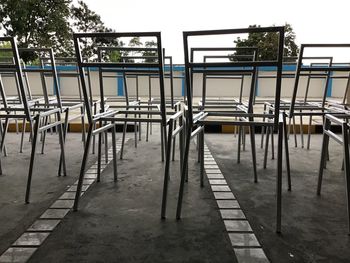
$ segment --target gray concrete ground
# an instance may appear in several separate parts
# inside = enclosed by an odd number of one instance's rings
[[[68,134],[66,147],[67,161],[67,171],[68,175],[65,177],[57,177],[59,151],[58,136],[55,134],[47,136],[46,149],[44,156],[40,152],[42,147],[37,147],[37,152],[32,183],[31,200],[31,204],[25,204],[24,201],[31,146],[28,140],[28,133],[25,141],[23,153],[19,153],[19,149],[20,135],[9,133],[6,142],[8,157],[1,157],[3,173],[0,177],[0,252],[5,251],[35,220],[40,215],[63,193],[65,189],[77,179],[78,172],[80,168],[82,155],[82,143],[78,134]]]
[[[30,262],[237,262],[211,190],[206,182],[206,188],[199,188],[199,169],[196,159],[195,146],[191,149],[189,180],[185,192],[182,221],[175,221],[175,212],[179,180],[179,161],[172,162],[172,172],[169,192],[167,221],[160,220],[160,208],[163,180],[164,164],[160,162],[158,135],[154,134],[149,142],[142,141],[135,150],[133,140],[128,141],[124,160],[118,161],[119,181],[114,184],[111,165],[102,173],[102,181],[92,186],[81,200],[79,212],[70,212],[32,257]],[[206,134],[206,142],[247,217],[268,258],[273,262],[349,262],[350,254],[350,244],[347,228],[344,177],[341,169],[341,147],[332,143],[330,149],[330,161],[324,177],[323,193],[321,197],[315,196],[319,161],[321,136],[314,134],[311,150],[291,147],[292,185],[292,192],[288,192],[284,183],[283,200],[283,235],[275,235],[275,160],[269,160],[267,170],[262,169],[262,149],[258,149],[258,163],[259,183],[253,183],[253,179],[248,136],[246,151],[242,153],[240,165],[236,163],[237,138],[227,134]],[[26,206],[23,202],[27,171],[29,162],[29,143],[23,154],[17,154],[19,136],[10,133],[8,146],[9,156],[2,159],[4,172],[0,179],[0,253],[6,250],[42,212],[52,204],[77,177],[79,171],[82,151],[79,134],[69,134],[67,146],[68,174],[66,178],[57,178],[58,146],[55,136],[50,136],[45,155],[38,155],[32,193],[32,203]],[[90,164],[96,159],[92,155]]]
[[[344,173],[341,169],[342,155],[342,147],[333,142],[330,143],[330,160],[324,174],[323,188],[321,197],[316,195],[316,191],[322,135],[312,135],[311,150],[293,147],[294,143],[290,143],[290,150],[292,177],[292,191],[288,193],[286,177],[284,175],[282,235],[275,234],[275,222],[276,208],[275,203],[276,175],[275,168],[277,164],[275,160],[269,160],[267,169],[263,170],[263,150],[258,148],[257,153],[259,182],[254,184],[251,162],[251,152],[248,138],[246,150],[241,157],[241,164],[236,163],[237,140],[231,135],[206,134],[207,144],[247,217],[258,239],[261,243],[268,258],[273,262],[350,262],[350,238],[348,232]]]

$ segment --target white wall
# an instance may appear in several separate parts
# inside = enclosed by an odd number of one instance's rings
[[[212,97],[235,97],[239,96],[241,80],[237,79],[207,79],[207,96]],[[78,86],[79,82],[77,76],[59,76],[61,96],[78,96]],[[263,97],[269,97],[274,95],[275,83],[275,78],[260,78],[258,84],[258,96]],[[104,73],[105,96],[117,96],[118,92],[118,81],[116,77],[116,73]],[[321,98],[323,93],[325,84],[325,79],[312,79],[310,83],[309,94],[309,98]],[[332,98],[341,98],[344,96],[347,80],[343,79],[332,79]],[[28,78],[33,95],[38,95],[42,94],[42,85],[39,73],[28,73]],[[282,97],[286,98],[291,97],[294,85],[294,78],[284,78],[282,81]],[[138,76],[139,88],[139,96],[144,97],[148,97],[149,85],[149,76]],[[2,77],[5,89],[7,95],[16,95],[16,87],[14,77]],[[193,93],[195,97],[200,97],[202,93],[202,82],[203,78],[202,74],[195,74],[193,79],[194,87]],[[91,71],[91,79],[93,95],[99,96],[99,86],[98,71]],[[179,78],[174,78],[174,94],[177,98],[182,96],[183,80]],[[153,98],[159,96],[159,78],[151,78],[151,90]],[[127,81],[129,96],[136,96],[136,78],[128,78]],[[303,97],[305,93],[307,78],[301,76],[298,93],[298,97]],[[248,96],[251,80],[251,76],[244,76],[243,96]],[[52,78],[47,76],[46,78],[46,84],[51,95],[53,94],[53,83]],[[166,96],[170,96],[170,81],[166,77],[165,84],[165,89]],[[260,71],[258,76],[275,76],[275,72],[267,71]],[[175,71],[173,76],[182,76],[182,72]],[[345,73],[334,73],[340,75]],[[292,72],[283,72],[286,73],[294,73]]]

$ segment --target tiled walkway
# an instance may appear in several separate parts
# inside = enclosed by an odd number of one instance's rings
[[[77,181],[71,186],[28,228],[0,257],[0,263],[11,262],[27,262],[36,250],[42,245],[45,240],[61,222],[65,216],[69,213],[73,206],[78,181]],[[83,182],[82,195],[83,196],[87,190],[91,187],[96,180],[97,174],[97,161],[85,173],[85,178]],[[112,149],[110,149],[108,153],[108,162],[101,165],[102,172],[112,160]],[[119,152],[121,144],[121,139],[117,141],[117,151]],[[103,161],[106,158],[102,158]]]

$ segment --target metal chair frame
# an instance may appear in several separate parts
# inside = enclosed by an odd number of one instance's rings
[[[80,173],[77,188],[74,205],[73,207],[74,211],[78,211],[79,200],[82,188],[87,160],[92,136],[99,134],[98,150],[97,181],[100,181],[101,155],[101,145],[102,133],[105,133],[112,128],[113,163],[114,171],[114,180],[117,181],[117,166],[116,155],[115,132],[115,126],[116,122],[155,122],[161,124],[161,136],[166,145],[167,140],[166,136],[167,118],[167,114],[165,102],[164,87],[164,76],[163,53],[160,32],[135,32],[115,33],[110,32],[108,33],[74,33],[73,38],[77,59],[84,98],[88,123],[88,131]],[[142,72],[149,73],[155,73],[159,74],[161,102],[157,111],[138,110],[130,109],[122,110],[118,109],[113,109],[113,105],[106,105],[104,98],[103,81],[102,74],[107,71],[113,71],[125,74]],[[122,37],[154,37],[157,41],[157,48],[143,48],[141,50],[155,51],[158,57],[157,63],[104,62],[102,62],[100,58],[98,62],[86,62],[82,59],[79,42],[81,38],[119,38]],[[88,94],[84,76],[84,67],[97,67],[99,70],[99,77],[101,104],[101,108],[100,113],[93,115],[90,107]],[[144,117],[140,117],[140,115],[152,115],[160,115],[160,119]],[[130,50],[140,50],[141,48],[127,48]],[[96,123],[99,123],[99,128],[94,128]],[[136,117],[129,117],[133,115]]]

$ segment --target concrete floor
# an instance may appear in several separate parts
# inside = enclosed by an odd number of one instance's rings
[[[236,164],[236,157],[237,141],[230,135],[206,134],[207,144],[251,225],[254,232],[262,245],[267,256],[272,262],[350,262],[350,238],[347,234],[348,232],[344,174],[341,170],[342,151],[341,147],[333,142],[330,143],[330,161],[324,175],[322,195],[317,197],[316,190],[320,155],[321,135],[312,135],[311,150],[297,148],[290,146],[292,181],[292,192],[287,192],[287,180],[284,176],[283,204],[282,235],[275,234],[275,217],[276,213],[275,198],[275,174],[276,160],[269,161],[267,170],[263,170],[263,150],[259,148],[257,153],[259,182],[253,184],[253,172],[251,166],[251,155],[249,141],[247,140],[246,152],[241,155],[241,164]]]
[[[237,262],[217,206],[207,182],[205,189],[199,186],[199,169],[196,159],[195,147],[191,148],[189,182],[186,187],[183,209],[183,220],[175,221],[175,213],[179,180],[179,161],[172,162],[172,174],[169,192],[167,221],[160,220],[160,208],[163,180],[164,164],[160,162],[158,135],[154,134],[149,142],[141,141],[136,151],[132,139],[127,144],[124,160],[118,162],[119,179],[117,185],[113,181],[112,168],[110,164],[102,175],[102,181],[93,185],[81,200],[79,211],[69,213],[31,258],[29,262]],[[275,173],[276,161],[269,160],[267,170],[262,169],[262,149],[258,148],[258,163],[259,183],[253,183],[248,136],[246,151],[242,153],[240,165],[236,163],[237,138],[227,134],[206,134],[206,142],[242,208],[266,254],[271,262],[349,262],[350,254],[350,240],[347,234],[347,224],[344,181],[343,173],[341,169],[341,147],[332,143],[330,147],[330,161],[324,177],[324,185],[321,198],[315,195],[321,136],[313,134],[311,150],[291,147],[292,192],[288,192],[284,183],[282,235],[275,234]],[[0,254],[8,248],[67,188],[76,180],[80,167],[82,148],[79,134],[69,134],[67,146],[68,177],[56,177],[59,148],[55,136],[49,136],[46,155],[38,155],[32,190],[32,204],[24,205],[24,193],[29,159],[29,144],[26,145],[25,153],[17,155],[19,136],[10,133],[8,145],[9,156],[2,159],[4,174],[0,178]],[[96,157],[92,155],[90,159],[90,165],[94,162]],[[261,138],[257,134],[257,142]]]

